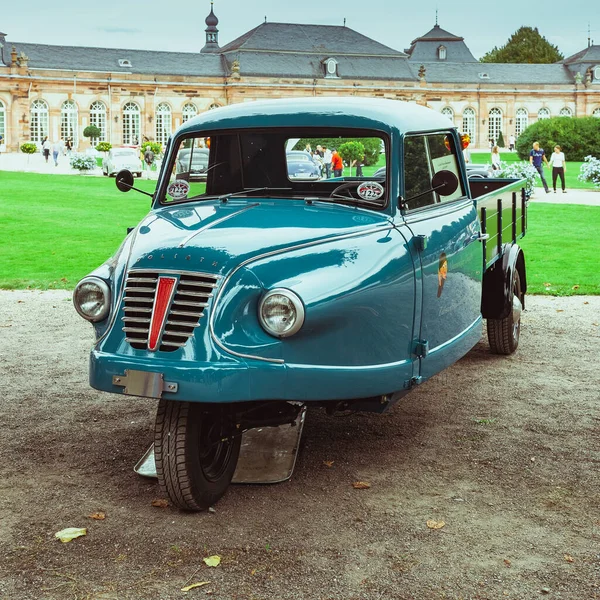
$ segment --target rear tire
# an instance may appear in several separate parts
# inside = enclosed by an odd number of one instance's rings
[[[172,401],[160,399],[156,416],[154,448],[157,476],[162,489],[166,491],[172,503],[183,510],[196,511],[206,510],[220,499],[226,491],[230,483],[237,465],[241,442],[241,435],[234,435],[236,432],[231,414],[226,408],[217,408],[209,413],[204,406],[198,403]]]
[[[489,343],[492,353],[497,354],[509,355],[515,352],[518,346],[520,334],[521,320],[521,315],[523,300],[519,271],[515,269],[511,298],[511,309],[508,316],[502,319],[487,319],[487,330]]]

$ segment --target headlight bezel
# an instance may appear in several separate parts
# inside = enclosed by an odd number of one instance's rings
[[[108,317],[110,312],[111,293],[110,288],[106,281],[96,276],[87,276],[78,282],[73,293],[73,304],[75,309],[82,318],[93,323],[96,323],[102,321]],[[100,289],[104,299],[104,303],[102,309],[98,314],[93,316],[88,314],[82,310],[81,305],[77,299],[78,293],[82,286],[91,283],[95,285]]]
[[[286,288],[273,288],[265,293],[260,300],[258,306],[258,318],[261,325],[266,332],[270,335],[277,338],[286,338],[295,335],[303,326],[305,319],[305,308],[303,302],[297,294]],[[290,329],[283,332],[279,332],[271,328],[263,315],[263,309],[267,300],[276,295],[281,295],[291,302],[296,314],[296,318],[294,324]]]

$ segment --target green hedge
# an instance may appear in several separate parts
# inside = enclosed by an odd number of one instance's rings
[[[521,159],[528,160],[533,142],[538,141],[548,157],[552,152],[555,145],[559,144],[568,161],[583,161],[587,155],[598,155],[600,151],[600,119],[596,117],[581,117],[577,118],[565,117],[555,117],[553,118],[540,120],[526,128],[519,136],[516,145],[517,153]]]

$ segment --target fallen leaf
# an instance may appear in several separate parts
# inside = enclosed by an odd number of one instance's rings
[[[564,312],[564,310],[562,309],[557,309],[556,312],[559,313]]]
[[[156,499],[151,502],[152,506],[161,508],[165,508],[169,506],[169,504],[167,500],[163,499]]]
[[[598,324],[599,323],[595,322],[591,324],[594,326],[598,326]]]
[[[71,527],[62,530],[56,533],[55,537],[59,539],[61,542],[66,543],[78,537],[83,536],[87,534],[87,528],[77,528]]]
[[[504,563],[507,568],[510,568],[512,563],[511,562],[509,559],[504,559]]]
[[[104,512],[97,512],[89,515],[87,517],[95,520],[103,520],[107,517],[106,516]]]
[[[542,284],[546,287],[551,287],[552,284],[547,282],[546,282]]]
[[[575,285],[571,287],[573,288],[571,289],[576,290],[580,288],[580,286],[579,285]]]
[[[207,585],[211,582],[207,581],[203,581],[205,582],[199,582],[191,584],[182,588],[181,589],[182,592],[187,592],[193,589]]]
[[[371,484],[367,482],[359,481],[352,483],[353,488],[356,489],[367,489],[371,488]]]
[[[212,567],[216,567],[220,564],[221,560],[221,557],[217,555],[214,555],[203,559],[203,561],[207,566]]]
[[[565,560],[570,563],[573,563],[574,561],[573,557],[571,555],[565,554],[564,557]]]
[[[444,527],[446,523],[443,521],[428,520],[426,523],[428,528],[433,529],[440,529]]]
[[[334,463],[334,461],[323,461],[323,464],[328,467],[331,468]]]

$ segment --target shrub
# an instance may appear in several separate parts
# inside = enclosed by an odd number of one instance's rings
[[[100,137],[101,135],[101,131],[97,126],[93,125],[88,125],[90,126],[85,127],[83,131],[83,136],[87,138],[96,139]]]
[[[495,175],[501,178],[522,179],[526,180],[525,188],[526,192],[526,197],[529,198],[533,191],[538,173],[534,167],[528,162],[516,162],[510,163],[500,162],[500,170],[495,171]]]
[[[141,154],[143,155],[148,147],[154,154],[156,157],[162,153],[162,145],[158,142],[148,141],[144,141],[141,146]]]
[[[595,187],[600,187],[600,159],[590,155],[587,155],[584,160],[584,164],[581,165],[580,172],[578,179],[585,182],[592,182]]]
[[[37,150],[37,145],[32,142],[29,142],[21,144],[20,148],[21,152],[25,153],[26,154],[34,154]]]
[[[499,134],[496,144],[498,147],[503,148],[505,147],[505,143],[504,141],[503,134],[500,130]]]
[[[96,168],[96,159],[94,156],[78,153],[72,155],[70,159],[70,163],[71,167],[80,171],[87,171]]]
[[[600,119],[593,117],[555,117],[553,118],[540,120],[526,128],[520,135],[516,144],[517,153],[521,159],[527,160],[532,147],[533,142],[538,141],[549,157],[555,145],[559,144],[568,161],[583,161],[585,157],[597,151],[600,144]]]
[[[108,142],[104,141],[100,142],[96,145],[96,150],[100,152],[107,152],[111,150],[112,146],[112,144]]]

